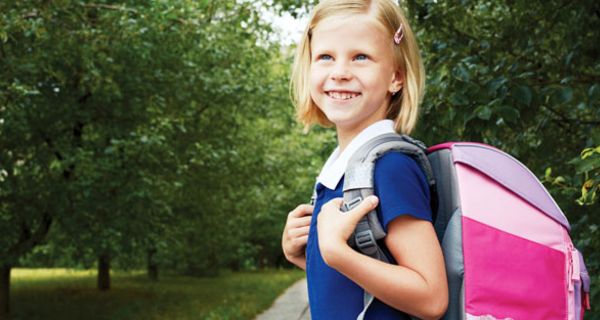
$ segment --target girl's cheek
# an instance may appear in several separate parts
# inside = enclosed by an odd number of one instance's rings
[[[312,83],[316,83],[321,82],[324,74],[324,72],[323,68],[315,67],[314,66],[312,70],[311,68],[311,76],[310,74],[311,81]]]
[[[323,87],[325,79],[320,73],[312,73],[310,79],[310,84],[311,94],[315,94],[320,93]]]

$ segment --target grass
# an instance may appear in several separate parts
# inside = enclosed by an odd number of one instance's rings
[[[112,272],[111,277],[111,291],[101,292],[96,289],[96,271],[65,269],[13,269],[11,281],[11,319],[86,319],[91,320],[102,319],[250,319],[268,307],[282,291],[304,275],[302,271],[270,270],[252,272],[226,273],[216,278],[199,278],[176,275],[163,276],[158,282],[149,281],[143,272]]]

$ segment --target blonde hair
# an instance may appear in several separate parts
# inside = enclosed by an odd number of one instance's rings
[[[386,118],[394,120],[396,132],[410,134],[416,126],[419,110],[425,87],[425,73],[424,68],[415,36],[401,8],[391,0],[323,0],[314,9],[296,51],[290,83],[290,94],[296,109],[298,120],[304,124],[307,129],[314,124],[318,124],[328,127],[333,125],[310,97],[310,74],[311,56],[310,43],[312,31],[318,23],[331,16],[344,16],[360,14],[372,14],[383,27],[391,44],[394,34],[402,22],[403,26],[404,36],[400,45],[394,45],[393,54],[395,68],[400,70],[403,81],[403,89],[392,97],[388,109]]]

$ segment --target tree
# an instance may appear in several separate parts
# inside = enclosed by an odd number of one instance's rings
[[[234,165],[235,128],[246,114],[260,114],[262,100],[259,96],[269,92],[270,58],[275,48],[268,45],[268,27],[259,20],[258,8],[249,3],[230,1],[217,3],[180,1],[153,3],[131,1],[121,4],[69,1],[41,5],[30,1],[1,4],[0,60],[0,131],[0,185],[2,228],[3,293],[8,298],[9,270],[26,252],[44,241],[52,224],[57,235],[53,240],[57,246],[74,247],[70,252],[87,252],[99,258],[99,287],[108,288],[108,268],[113,257],[138,255],[176,237],[178,232],[171,227],[175,219],[209,227],[215,213],[227,212],[222,197],[209,194],[213,185],[220,186],[223,178]],[[183,187],[198,191],[182,201]],[[207,238],[223,229],[209,230]]]

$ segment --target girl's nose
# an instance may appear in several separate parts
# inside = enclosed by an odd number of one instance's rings
[[[330,74],[332,80],[348,80],[352,78],[352,74],[346,63],[342,62],[337,62],[339,63],[336,63]]]

